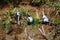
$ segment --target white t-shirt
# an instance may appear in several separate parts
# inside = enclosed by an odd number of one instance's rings
[[[48,17],[44,15],[43,17],[44,21],[43,19],[44,22],[49,22],[49,21]]]
[[[27,20],[29,20],[31,23],[33,20],[33,18],[32,17],[28,17]]]
[[[20,12],[17,12],[17,15],[20,16]]]

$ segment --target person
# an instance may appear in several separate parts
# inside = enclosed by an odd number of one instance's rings
[[[59,29],[55,32],[58,34],[60,34],[60,29]]]
[[[29,25],[34,23],[34,19],[29,15],[27,13],[26,17],[27,15],[27,19],[28,25]]]
[[[44,9],[42,12],[43,18],[42,16],[43,20],[42,23],[47,24],[49,23],[49,19],[44,13]]]
[[[21,18],[21,13],[19,12],[16,13],[16,18],[15,18],[18,24],[19,25],[20,25],[20,21],[19,21]]]
[[[49,22],[49,18],[47,16],[43,15],[43,21],[48,23]]]

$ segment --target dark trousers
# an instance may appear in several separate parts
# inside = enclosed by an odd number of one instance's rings
[[[34,19],[32,22],[28,22],[28,25],[30,25],[34,23]]]
[[[45,24],[52,26],[56,26],[58,25],[51,22],[45,22],[43,21],[38,23]]]
[[[46,22],[42,21],[41,24],[49,24],[49,22]]]

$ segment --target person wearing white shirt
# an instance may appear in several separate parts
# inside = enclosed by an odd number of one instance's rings
[[[47,24],[45,23],[49,23],[49,19],[44,13],[44,8],[42,12],[43,18],[42,16],[43,20],[42,23]]]
[[[29,25],[34,23],[34,19],[29,15],[27,13],[27,19],[28,25]]]
[[[44,23],[45,22],[49,22],[49,21],[48,17],[44,15],[43,18]]]
[[[21,14],[22,13],[18,12],[16,14],[16,20],[18,24],[19,25],[20,25],[20,21],[19,21],[21,18]]]
[[[60,29],[59,29],[55,32],[58,32],[56,33],[60,35]]]

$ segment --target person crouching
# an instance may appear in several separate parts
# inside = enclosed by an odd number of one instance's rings
[[[34,19],[29,15],[27,13],[26,17],[27,15],[27,19],[28,25],[30,25],[34,23]]]

